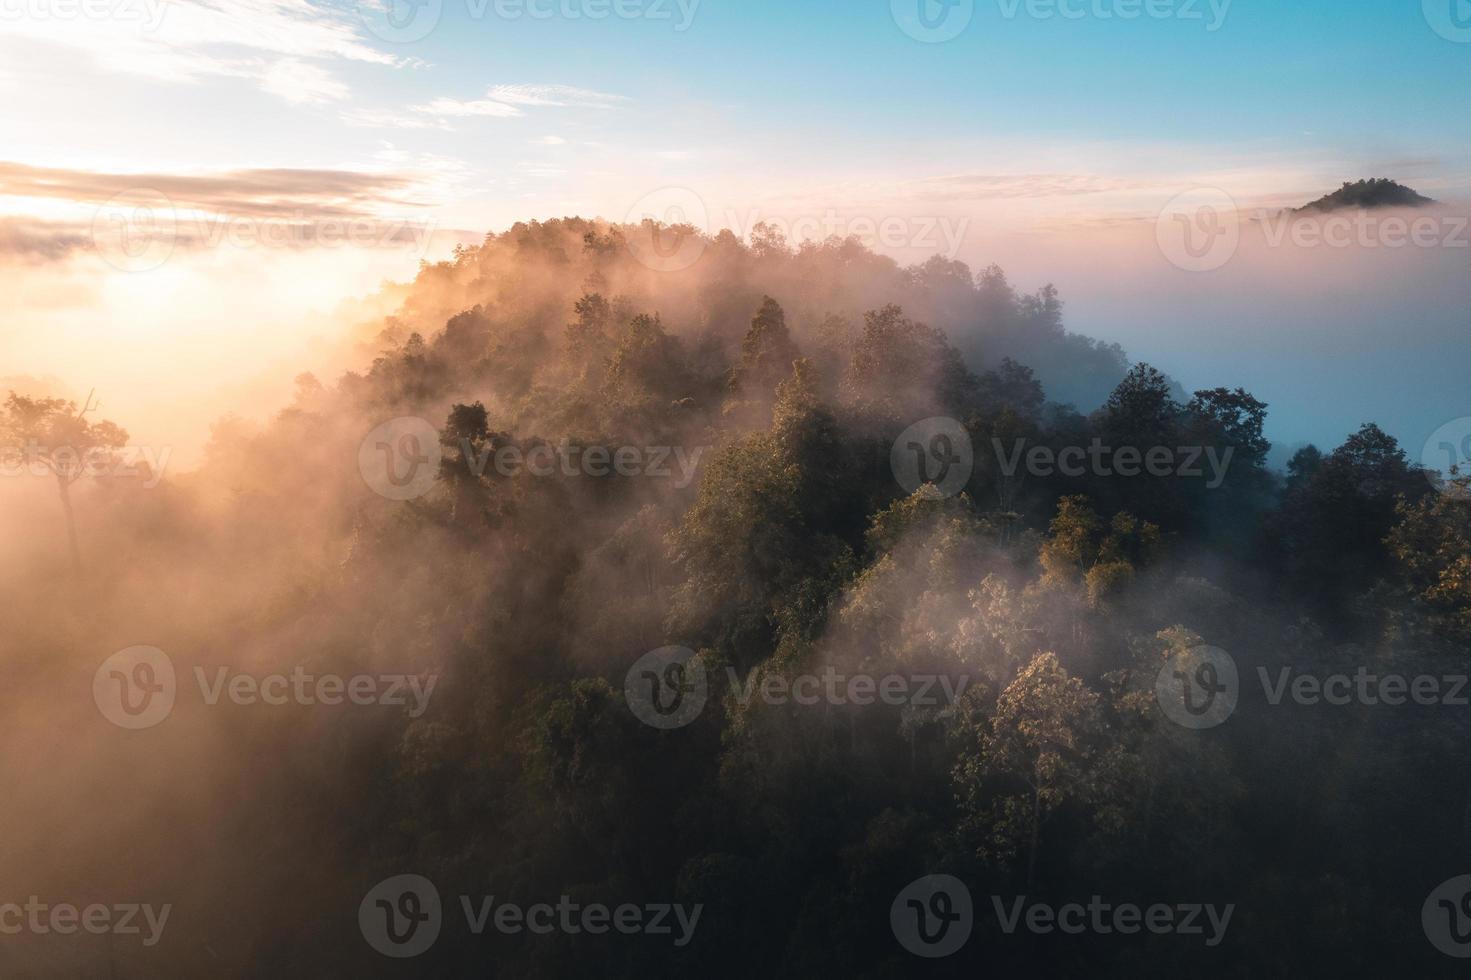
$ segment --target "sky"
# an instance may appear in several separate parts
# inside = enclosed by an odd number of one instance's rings
[[[1188,385],[1258,382],[1298,400],[1275,422],[1288,440],[1341,438],[1354,412],[1329,398],[1343,383],[1326,380],[1323,393],[1287,393],[1305,370],[1266,359],[1287,326],[1256,315],[1260,333],[1220,336],[1242,320],[1239,296],[1275,285],[1241,278],[1244,266],[1269,274],[1274,263],[1240,262],[1203,279],[1153,250],[1095,244],[1100,228],[1149,231],[1176,195],[1213,187],[1241,210],[1299,205],[1357,177],[1389,175],[1441,201],[1471,200],[1471,138],[1463,103],[1471,68],[1471,2],[1450,0],[1350,3],[1309,0],[422,0],[325,4],[280,0],[0,0],[0,262],[24,271],[0,320],[0,374],[63,374],[85,347],[137,386],[159,374],[159,347],[189,348],[212,301],[228,294],[230,317],[182,359],[192,367],[263,372],[298,355],[302,320],[517,220],[575,214],[621,220],[668,212],[670,190],[711,229],[775,220],[800,236],[859,231],[888,219],[900,230],[875,245],[908,262],[938,251],[978,267],[997,261],[1026,289],[1055,280],[1069,304],[1069,325],[1155,359]],[[1464,292],[1451,285],[1421,309],[1401,304],[1354,328],[1343,376],[1367,377],[1405,344],[1405,323],[1383,324],[1387,315],[1431,323],[1416,361],[1439,380]],[[97,232],[161,196],[187,248],[162,263],[98,246]],[[1433,286],[1465,274],[1465,253],[1446,247],[1410,269]],[[1402,423],[1407,442],[1455,405],[1435,403]],[[1377,273],[1325,271],[1338,299]],[[320,239],[331,221],[347,223],[352,247]],[[1314,317],[1299,291],[1276,301]],[[1398,391],[1362,409],[1393,411]],[[167,386],[152,389],[160,401],[184,394]],[[301,247],[272,250],[276,232]],[[1351,316],[1365,305],[1330,304]]]

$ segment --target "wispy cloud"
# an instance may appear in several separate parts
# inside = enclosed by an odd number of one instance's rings
[[[84,229],[71,225],[28,218],[0,218],[0,257],[7,258],[18,257],[23,260],[34,262],[47,262],[61,259],[75,251],[90,247],[91,240]]]
[[[371,47],[347,9],[314,5],[304,0],[142,0],[120,8],[118,17],[65,19],[32,16],[7,21],[7,34],[24,42],[51,44],[83,53],[105,71],[145,76],[172,83],[196,83],[209,77],[252,79],[264,91],[297,103],[339,100],[348,94],[347,87],[316,62],[353,61],[389,66],[405,65],[409,62]]]
[[[348,87],[322,68],[293,59],[287,59],[278,62],[267,71],[261,81],[262,90],[298,104],[330,102],[346,98],[349,93]]]
[[[920,197],[939,200],[975,200],[1015,198],[1042,198],[1094,194],[1133,190],[1141,186],[1137,181],[1089,174],[1024,173],[1020,174],[963,174],[933,177],[911,182],[910,186]]]
[[[495,85],[488,90],[486,98],[508,104],[526,106],[572,106],[594,108],[611,108],[628,101],[627,97],[564,85],[519,85]]]
[[[356,108],[343,111],[340,115],[341,120],[347,125],[355,127],[406,130],[424,130],[428,129],[447,130],[452,129],[446,119],[413,112]]]
[[[484,116],[501,118],[519,116],[523,114],[520,109],[512,105],[488,99],[463,101],[447,98],[438,98],[429,103],[413,107],[416,112],[439,117],[461,117]]]
[[[480,99],[466,100],[443,97],[412,107],[411,112],[440,119],[480,117],[507,118],[523,116],[529,108],[577,108],[608,109],[616,107],[628,101],[627,97],[564,85],[537,85],[517,84],[491,86]],[[557,137],[548,137],[540,141],[550,145],[566,142]]]
[[[304,211],[315,217],[357,217],[379,213],[387,209],[424,208],[427,204],[410,199],[421,183],[415,175],[337,170],[285,169],[250,169],[210,175],[187,175],[160,173],[120,174],[0,162],[0,197],[46,199],[98,205],[124,193],[145,190],[162,194],[177,208],[260,218],[300,217]]]
[[[98,221],[116,208],[145,207],[162,222],[170,241],[183,247],[218,244],[232,226],[256,232],[266,227],[284,243],[312,244],[316,229],[352,226],[356,240],[388,245],[420,243],[436,223],[428,214],[434,205],[424,200],[453,178],[445,161],[433,162],[429,172],[370,172],[339,170],[255,169],[204,175],[157,173],[113,173],[0,162],[0,197],[13,213],[0,216],[0,261],[49,262],[98,247]]]

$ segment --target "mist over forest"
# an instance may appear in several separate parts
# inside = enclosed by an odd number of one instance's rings
[[[0,839],[7,902],[35,896],[169,911],[138,934],[0,936],[0,975],[8,977],[370,977],[1449,976],[1455,963],[1425,939],[1443,909],[1426,895],[1471,860],[1465,673],[1471,633],[1471,481],[1427,468],[1372,420],[1269,466],[1271,407],[1226,374],[1195,390],[1110,343],[1072,331],[1057,289],[940,257],[905,267],[850,238],[796,243],[761,225],[746,239],[688,228],[567,218],[514,225],[366,301],[351,317],[354,371],[296,375],[291,403],[263,424],[223,414],[195,467],[129,456],[128,418],[110,414],[104,377],[0,389],[0,443],[17,478],[0,485],[0,643],[7,674]],[[1081,932],[1021,927],[1025,904],[1166,906],[1174,928],[1125,928],[1112,910]],[[624,930],[558,911],[554,936],[488,910],[495,905],[672,908],[663,926]],[[924,913],[952,914],[944,875],[974,899],[961,947],[930,959]],[[427,945],[395,950],[397,916],[435,926]],[[899,923],[916,909],[919,939]]]

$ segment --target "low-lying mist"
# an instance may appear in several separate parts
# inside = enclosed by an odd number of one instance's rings
[[[1367,727],[1284,712],[1196,741],[1153,711],[1156,674],[1202,642],[1233,651],[1242,670],[1356,657],[1401,667],[1454,661],[1467,636],[1458,553],[1417,564],[1414,535],[1452,537],[1451,498],[1372,420],[1378,399],[1416,391],[1416,408],[1388,417],[1411,434],[1449,404],[1423,390],[1443,373],[1467,288],[1454,249],[1282,249],[1245,232],[1233,258],[1212,273],[1173,266],[1153,227],[1094,228],[1039,251],[1054,274],[935,257],[907,267],[848,238],[813,242],[566,219],[520,224],[340,308],[329,297],[380,270],[374,257],[285,253],[246,269],[231,255],[183,256],[155,271],[176,288],[113,279],[81,291],[82,265],[26,272],[27,332],[2,344],[9,437],[38,417],[61,432],[106,419],[128,430],[130,446],[179,445],[164,473],[110,464],[63,487],[35,457],[0,476],[0,649],[8,679],[0,846],[9,899],[169,907],[154,937],[33,935],[0,947],[0,973],[25,977],[403,976],[365,944],[358,903],[391,875],[432,877],[446,901],[445,936],[413,968],[435,976],[704,975],[908,975],[882,924],[895,891],[930,867],[950,867],[999,889],[1133,893],[1150,881],[1251,906],[1261,948],[1297,955],[1281,914],[1328,888],[1349,922],[1378,912],[1389,881],[1397,917],[1421,900],[1396,872],[1433,865],[1428,831],[1394,843],[1394,858],[1346,883],[1322,840],[1364,834],[1369,817],[1403,816],[1418,770],[1456,757],[1465,721],[1438,713],[1430,745],[1387,723],[1371,780],[1331,746]],[[518,901],[687,902],[705,907],[699,942],[677,949],[605,935],[559,944],[452,928],[462,894]],[[993,445],[1078,449],[1090,443],[1233,453],[1214,485],[1190,476],[1006,471]],[[944,677],[936,707],[774,704],[746,693],[757,680],[826,673]],[[672,645],[711,680],[704,711],[680,732],[642,723],[623,698],[638,658]],[[1413,323],[1426,373],[1358,388],[1401,338]],[[1281,475],[1265,465],[1276,428],[1323,443]],[[1460,829],[1465,780],[1447,791],[1436,832]],[[1067,750],[1032,745],[1031,711],[1058,727]],[[1260,821],[1243,807],[1245,785],[1285,804]],[[1027,962],[1026,950],[992,956],[996,968]],[[1260,757],[1261,730],[1285,753]],[[1342,793],[1364,809],[1318,806]]]

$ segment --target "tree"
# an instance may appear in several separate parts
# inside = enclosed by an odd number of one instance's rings
[[[852,502],[845,475],[849,470],[833,417],[818,401],[813,371],[804,359],[794,363],[792,377],[778,387],[771,431],[754,433],[719,449],[701,480],[696,499],[670,538],[674,558],[687,577],[676,592],[670,616],[671,634],[707,638],[741,667],[747,667],[769,654],[774,636],[810,636],[820,625],[827,601],[847,572],[852,552],[839,533],[851,519]]]
[[[842,387],[845,399],[864,415],[906,425],[932,414],[962,415],[973,397],[977,382],[943,332],[905,317],[901,307],[892,304],[864,314],[865,324]]]
[[[1401,521],[1389,534],[1386,543],[1415,602],[1425,607],[1434,630],[1464,641],[1471,640],[1471,500],[1454,492],[1427,496],[1413,505],[1401,499],[1396,507]],[[1471,477],[1460,477],[1454,482],[1462,495],[1471,490]]]
[[[590,382],[594,388],[601,382],[601,371],[604,366],[610,345],[608,331],[613,319],[613,309],[600,293],[589,293],[582,296],[573,306],[578,319],[566,326],[564,333],[564,348],[569,366],[576,380]]]
[[[658,315],[639,314],[622,326],[614,340],[605,375],[604,393],[616,406],[625,410],[625,422],[640,415],[660,417],[672,402],[688,396],[689,374],[680,341],[666,333]]]
[[[980,410],[987,415],[995,415],[1008,409],[1029,420],[1035,419],[1040,413],[1045,400],[1044,389],[1031,369],[1008,358],[1003,358],[996,369],[985,372],[979,379]]]
[[[977,848],[983,856],[1004,860],[1025,846],[1027,857],[1027,887],[1034,883],[1042,826],[1050,815],[1070,802],[1087,802],[1094,796],[1091,772],[1104,732],[1098,697],[1064,669],[1053,652],[1041,652],[1001,693],[989,723],[969,721],[976,751],[964,753],[951,775],[969,827],[985,836]]]
[[[1214,436],[1217,441],[1211,444],[1234,447],[1236,459],[1253,466],[1262,466],[1272,445],[1263,435],[1267,404],[1256,399],[1242,388],[1229,389],[1219,388],[1197,391],[1186,407],[1186,413],[1203,436]]]
[[[74,402],[57,398],[26,398],[10,392],[0,418],[0,446],[24,464],[41,466],[55,478],[66,521],[70,556],[74,572],[81,576],[82,560],[70,488],[81,477],[110,469],[119,459],[117,451],[127,444],[128,433],[115,424],[107,420],[88,421],[86,416],[97,408],[90,394],[85,405],[79,410]]]
[[[1395,440],[1370,422],[1321,460],[1305,450],[1295,456],[1287,490],[1268,528],[1269,552],[1299,593],[1315,603],[1323,615],[1339,621],[1352,611],[1348,606],[1391,569],[1385,540],[1398,521],[1397,510],[1401,496],[1411,506],[1433,490],[1422,469],[1409,463]]]
[[[1214,450],[1222,468],[1221,482],[1212,488],[1205,480],[1193,480],[1187,485],[1189,509],[1213,544],[1242,558],[1249,558],[1249,543],[1272,502],[1274,482],[1265,465],[1272,444],[1263,436],[1267,405],[1240,388],[1218,388],[1196,391],[1184,411],[1182,443],[1201,451]]]
[[[797,349],[791,338],[781,306],[769,296],[765,296],[742,343],[740,364],[734,375],[734,387],[749,389],[749,394],[766,395],[791,371],[792,362],[799,356]]]
[[[1164,374],[1146,363],[1141,362],[1133,367],[1110,395],[1102,411],[1102,427],[1105,434],[1115,440],[1115,444],[1146,449],[1152,445],[1170,445],[1182,410],[1173,397],[1171,383]]]
[[[1085,583],[1091,604],[1098,605],[1131,582],[1136,568],[1149,564],[1157,557],[1160,545],[1159,527],[1147,522],[1142,522],[1125,512],[1118,512],[1106,527],[1084,496],[1069,496],[1061,499],[1050,527],[1050,535],[1043,543],[1039,557],[1048,578],[1055,583]]]

